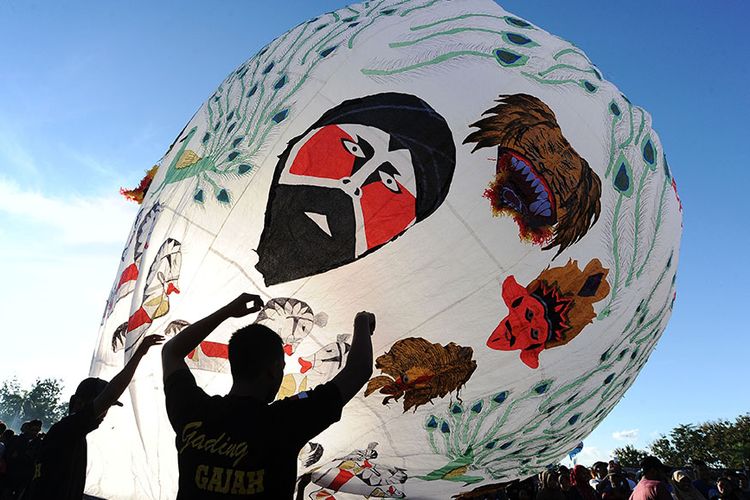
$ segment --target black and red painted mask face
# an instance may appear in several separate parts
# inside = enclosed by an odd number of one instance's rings
[[[310,131],[292,148],[279,178],[274,199],[270,206],[272,219],[285,221],[269,231],[270,240],[266,242],[268,251],[276,254],[263,256],[277,261],[289,259],[285,267],[304,275],[313,274],[319,267],[327,268],[331,262],[353,260],[395,238],[416,221],[417,196],[414,170],[409,150],[398,147],[387,132],[364,125],[325,125]]]
[[[408,149],[391,149],[393,145],[388,134],[372,126],[351,125],[328,125],[308,133],[292,151],[278,183],[299,186],[313,186],[340,190],[350,197],[354,216],[355,258],[389,241],[402,232],[416,220],[416,191],[413,167]],[[329,218],[336,218],[336,213],[319,213],[311,211],[305,213],[326,235],[332,236]]]
[[[419,97],[398,93],[381,93],[347,100],[328,110],[301,135],[291,140],[279,158],[269,192],[264,228],[257,246],[258,260],[257,268],[268,286],[322,273],[350,263],[382,247],[434,212],[446,198],[455,167],[455,141],[445,119]]]
[[[521,359],[528,367],[535,368],[539,366],[539,354],[544,348],[550,332],[550,324],[546,317],[546,310],[544,304],[524,287],[517,283],[513,276],[508,276],[503,283],[502,296],[509,310],[508,315],[502,319],[491,335],[487,342],[489,348],[506,351],[521,349]]]

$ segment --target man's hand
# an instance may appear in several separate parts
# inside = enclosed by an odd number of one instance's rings
[[[354,321],[354,333],[348,356],[344,366],[340,372],[332,379],[332,383],[338,388],[343,404],[345,404],[354,397],[372,375],[372,367],[373,361],[371,336],[375,329],[376,323],[375,314],[363,311],[357,314]]]
[[[374,314],[370,312],[364,311],[358,312],[355,318],[354,325],[355,331],[361,329],[367,329],[371,335],[374,333],[376,325],[376,318]]]
[[[264,304],[260,296],[248,293],[242,293],[235,299],[225,306],[225,313],[230,317],[240,318],[253,313],[260,311]]]
[[[163,344],[164,340],[164,336],[156,334],[148,335],[149,336],[144,337],[142,341],[136,350],[135,355],[138,356],[144,356],[152,346]]]

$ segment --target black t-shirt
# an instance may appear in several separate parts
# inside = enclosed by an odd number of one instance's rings
[[[32,500],[46,500],[53,499],[66,500],[70,499],[80,500],[83,495],[85,484],[87,460],[87,448],[86,435],[99,427],[101,420],[94,417],[93,406],[90,402],[80,411],[65,417],[51,427],[42,442],[41,449],[36,463],[28,498]]]
[[[170,422],[176,433],[179,471],[179,500],[231,498],[249,496],[255,499],[288,499],[292,497],[296,478],[298,453],[307,442],[340,418],[343,404],[337,387],[329,382],[312,390],[269,404],[248,397],[226,396],[209,396],[197,386],[191,371],[184,369],[171,374],[165,382],[166,406]]]

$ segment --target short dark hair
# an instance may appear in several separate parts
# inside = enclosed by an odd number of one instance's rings
[[[646,456],[640,463],[640,467],[644,473],[646,473],[651,470],[663,471],[664,469],[662,462],[656,457],[652,456]]]
[[[256,377],[275,362],[283,358],[284,354],[282,341],[278,334],[266,326],[258,324],[252,324],[239,329],[231,335],[228,345],[228,355],[232,376],[236,379],[251,379]]]

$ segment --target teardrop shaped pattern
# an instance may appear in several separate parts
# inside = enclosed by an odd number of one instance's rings
[[[501,35],[505,41],[511,44],[518,46],[530,47],[539,46],[532,39],[524,35],[517,33],[509,32],[505,32]]]
[[[534,387],[533,390],[536,394],[541,395],[547,392],[547,391],[551,385],[551,381],[543,381]]]
[[[278,124],[286,118],[288,113],[288,109],[285,109],[275,114],[271,119],[274,122]]]
[[[592,93],[596,92],[598,88],[599,87],[587,80],[581,80],[580,84],[587,92]]]
[[[650,137],[647,136],[644,140],[642,147],[642,154],[644,161],[652,170],[655,168],[657,155],[655,147]]]
[[[528,61],[528,57],[517,53],[507,49],[496,49],[494,52],[496,59],[502,66],[509,67],[514,67],[523,65]]]
[[[432,430],[437,429],[438,425],[438,421],[434,415],[430,415],[425,425],[428,430]]]
[[[319,54],[321,58],[324,58],[331,54],[337,47],[338,46],[331,46],[333,47],[329,47],[321,51]]]
[[[532,28],[533,26],[529,23],[521,19],[509,16],[506,16],[504,19],[508,24],[516,27],[525,28]]]
[[[622,113],[620,108],[617,103],[613,100],[610,104],[609,107],[610,111],[614,116],[619,118],[620,117]]]
[[[632,170],[628,162],[622,154],[616,164],[615,175],[613,181],[614,188],[624,195],[630,197],[633,191]]]
[[[525,45],[531,42],[531,39],[528,38],[522,35],[513,33],[508,33],[507,35],[507,39],[512,43],[516,44],[517,45]]]
[[[216,199],[220,202],[225,203],[229,203],[230,201],[230,197],[228,191],[225,189],[220,189],[216,195]]]
[[[494,396],[492,400],[493,400],[494,403],[501,404],[506,400],[508,395],[508,391],[502,391]]]

